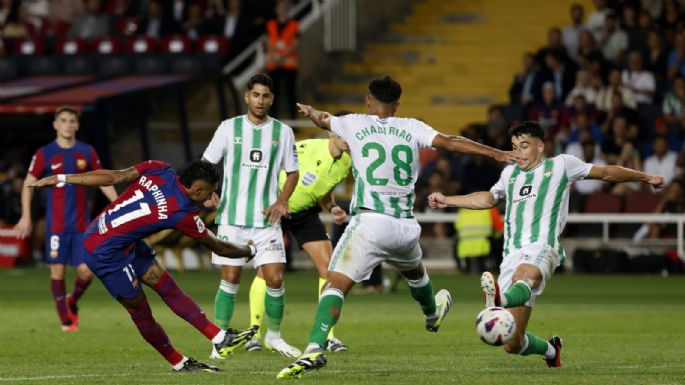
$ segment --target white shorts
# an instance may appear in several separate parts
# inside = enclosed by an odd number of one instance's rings
[[[357,282],[367,279],[378,264],[385,262],[397,267],[401,272],[416,268],[420,263],[422,254],[419,244],[421,229],[416,220],[412,218],[396,218],[384,214],[369,212],[362,212],[352,218],[343,235],[335,248],[329,267],[329,271],[341,273]]]
[[[543,293],[547,281],[552,275],[557,266],[560,264],[560,258],[558,252],[554,248],[543,242],[538,242],[524,246],[520,249],[514,250],[512,253],[505,257],[500,266],[500,274],[498,278],[498,284],[502,293],[509,289],[513,284],[512,279],[516,268],[521,264],[530,264],[536,266],[540,271],[542,276],[542,280],[539,286],[532,290],[531,297],[525,304],[526,306],[533,307],[536,297]]]
[[[219,224],[217,232],[217,236],[222,240],[244,245],[251,239],[257,249],[257,253],[253,260],[253,264],[255,268],[264,264],[277,263],[286,263],[286,258],[283,237],[280,225],[275,225],[270,227],[260,228],[237,226]],[[212,263],[217,265],[238,266],[242,267],[247,264],[247,258],[228,258],[212,253]]]

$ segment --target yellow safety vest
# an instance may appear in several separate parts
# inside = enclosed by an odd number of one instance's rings
[[[458,240],[457,249],[459,258],[482,257],[490,254],[490,241],[488,237],[492,234],[492,216],[489,210],[475,210],[460,208],[458,212],[458,216],[454,223],[455,228],[458,233]]]

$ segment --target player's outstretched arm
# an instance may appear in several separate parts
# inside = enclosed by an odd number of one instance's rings
[[[449,196],[445,196],[441,193],[435,192],[429,195],[428,200],[429,206],[432,208],[438,208],[455,207],[471,209],[488,209],[493,207],[499,202],[490,191],[481,191],[465,195]]]
[[[432,147],[443,149],[452,152],[482,155],[492,158],[500,162],[511,163],[516,161],[520,158],[514,152],[508,151],[504,151],[473,141],[462,136],[448,136],[440,133],[433,138]]]
[[[199,242],[215,253],[223,257],[232,258],[252,258],[256,253],[256,249],[251,242],[247,245],[237,245],[230,242],[223,241],[216,237],[216,236],[212,231],[208,230],[205,236],[198,239]]]
[[[38,181],[36,177],[29,173],[26,177],[23,184],[21,194],[21,204],[22,214],[18,223],[16,224],[14,229],[18,238],[23,239],[30,235],[32,230],[31,207],[31,203],[33,195],[33,189],[32,184]]]
[[[664,181],[662,176],[650,174],[635,170],[615,165],[601,166],[593,165],[586,179],[594,179],[601,180],[606,182],[619,183],[636,181],[645,183],[659,189],[664,186]]]
[[[71,184],[87,186],[109,186],[121,183],[129,183],[137,179],[139,175],[134,166],[123,170],[114,170],[102,169],[79,174],[62,174],[54,175],[38,180],[29,187],[39,187],[54,186],[66,184]]]
[[[330,131],[331,129],[331,125],[330,120],[332,116],[329,112],[321,111],[317,110],[311,106],[302,104],[297,102],[298,109],[305,117],[309,117],[314,124],[323,129]]]

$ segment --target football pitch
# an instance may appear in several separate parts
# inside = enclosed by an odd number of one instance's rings
[[[328,366],[323,370],[305,375],[299,382],[322,384],[622,384],[659,385],[685,384],[685,276],[597,276],[557,275],[552,278],[544,295],[538,299],[529,327],[530,331],[545,338],[558,333],[564,340],[563,369],[548,369],[540,356],[519,357],[482,343],[475,334],[474,321],[482,306],[478,277],[433,272],[434,287],[450,289],[454,303],[445,323],[437,334],[425,332],[419,306],[410,297],[406,284],[402,282],[395,293],[374,295],[351,294],[345,303],[336,335],[351,347],[349,352],[328,354]],[[69,334],[61,333],[49,289],[49,272],[46,268],[0,270],[0,384],[276,384],[275,374],[293,360],[270,352],[247,353],[242,349],[226,361],[209,362],[210,344],[202,335],[171,312],[153,291],[146,289],[154,314],[180,352],[204,362],[214,363],[222,369],[221,373],[175,374],[158,353],[143,340],[124,309],[109,297],[99,281],[95,280],[81,302],[81,331]],[[317,279],[315,273],[288,273],[285,278],[287,302],[282,334],[287,341],[301,348],[305,345],[314,313]],[[184,290],[213,318],[213,301],[219,278],[216,272],[172,273]],[[233,325],[245,328],[249,322],[247,301],[251,272],[244,275]]]

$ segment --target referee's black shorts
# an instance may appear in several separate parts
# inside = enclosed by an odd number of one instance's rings
[[[281,219],[281,225],[283,232],[290,232],[294,237],[301,248],[306,243],[316,241],[329,240],[324,224],[320,220],[319,215],[321,208],[317,205],[316,205],[308,209],[297,213],[291,213],[288,217]]]

